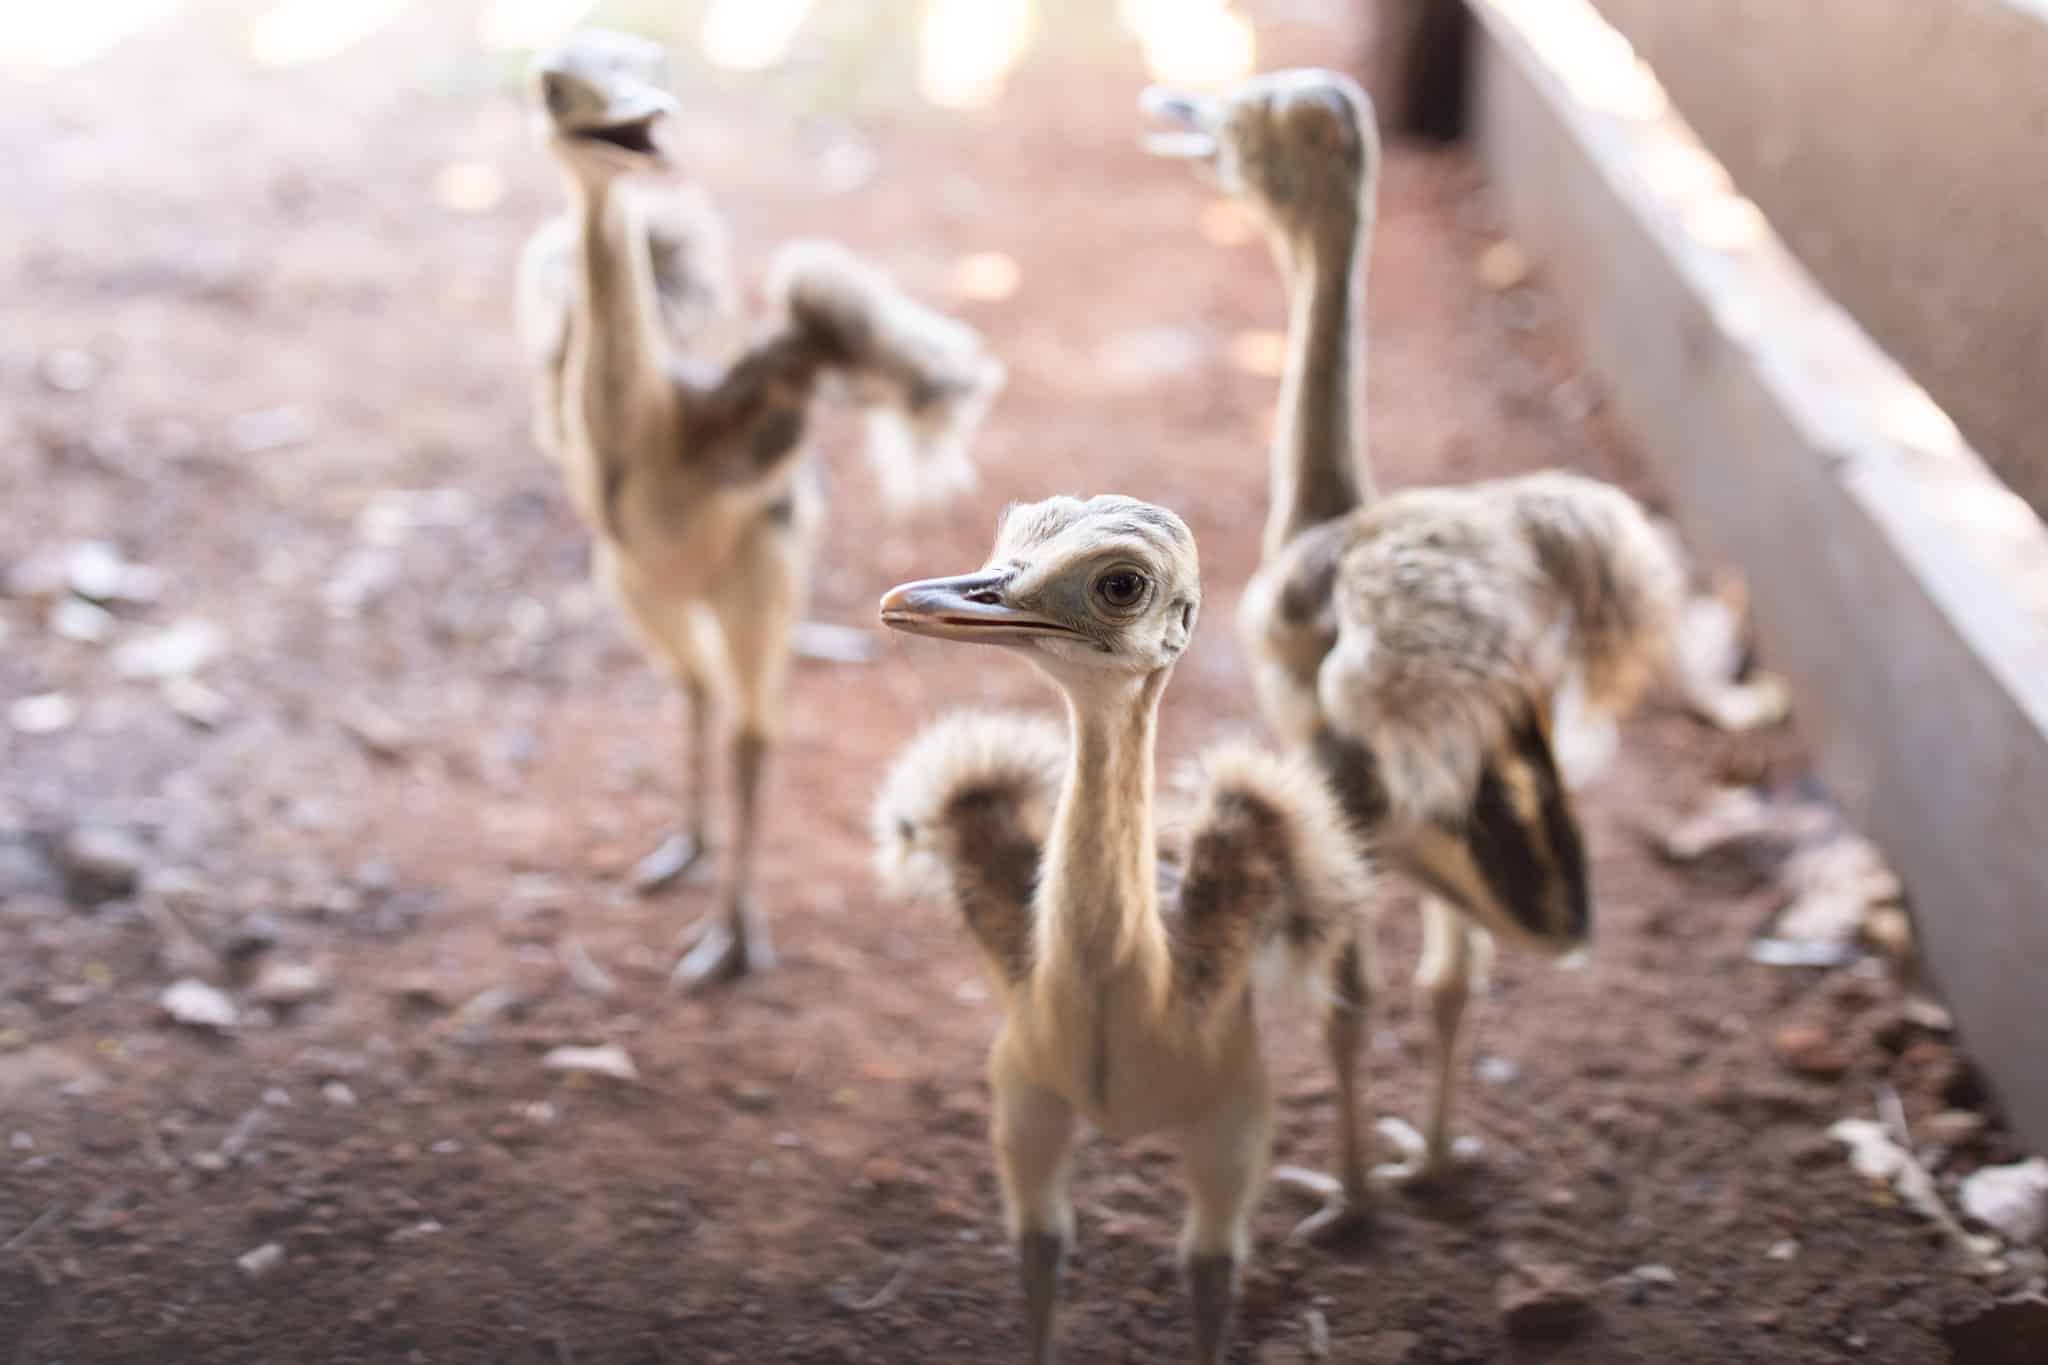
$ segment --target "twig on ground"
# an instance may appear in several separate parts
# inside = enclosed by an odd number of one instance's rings
[[[833,1297],[839,1305],[853,1312],[868,1312],[884,1306],[896,1298],[921,1259],[916,1252],[905,1257],[889,1281],[867,1299],[854,1300],[842,1290],[834,1290]]]
[[[25,1246],[30,1239],[45,1226],[63,1212],[62,1203],[52,1203],[5,1243],[0,1243],[0,1252],[10,1252]]]
[[[557,947],[557,957],[568,976],[578,987],[590,993],[604,997],[615,996],[618,991],[617,981],[594,960],[577,937],[571,935],[559,940]]]

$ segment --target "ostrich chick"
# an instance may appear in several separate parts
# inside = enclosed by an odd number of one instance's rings
[[[677,964],[674,981],[685,988],[742,974],[771,960],[764,929],[749,906],[758,795],[820,522],[820,495],[801,458],[808,408],[822,380],[832,376],[887,420],[884,458],[952,470],[1003,375],[970,329],[917,305],[841,247],[811,243],[785,248],[770,285],[782,319],[724,366],[671,348],[725,305],[723,240],[702,199],[627,183],[633,176],[667,167],[659,131],[678,106],[660,84],[665,55],[657,45],[622,34],[588,30],[534,63],[546,145],[561,167],[571,206],[567,219],[540,229],[522,262],[520,316],[536,368],[536,435],[562,467],[571,500],[595,538],[594,571],[646,651],[680,680],[690,713],[683,830],[643,861],[634,878],[646,890],[678,876],[703,849],[708,703],[716,690],[731,712],[732,830],[723,909]],[[917,484],[916,469],[895,482]]]
[[[1381,156],[1371,103],[1352,80],[1311,69],[1257,77],[1221,98],[1148,91],[1146,109],[1179,125],[1153,141],[1153,151],[1196,161],[1230,194],[1259,209],[1289,292],[1288,354],[1270,463],[1270,503],[1261,566],[1241,599],[1239,623],[1268,723],[1317,757],[1358,828],[1423,890],[1424,944],[1416,982],[1437,1040],[1435,1093],[1424,1135],[1392,1119],[1380,1126],[1408,1157],[1387,1175],[1426,1179],[1446,1170],[1461,1028],[1472,977],[1495,936],[1555,956],[1583,944],[1590,931],[1590,896],[1581,833],[1552,742],[1553,718],[1575,719],[1595,750],[1611,748],[1616,718],[1668,664],[1686,576],[1674,545],[1628,494],[1592,479],[1556,472],[1376,497],[1363,443],[1363,302]]]
[[[1343,983],[1323,1000],[1325,1037],[1336,1069],[1340,1108],[1340,1186],[1362,1198],[1366,1173],[1355,1125],[1355,1063],[1368,966],[1357,915],[1368,889],[1368,867],[1313,766],[1235,748],[1210,753],[1182,859],[1162,865],[1153,827],[1155,723],[1161,696],[1197,621],[1200,590],[1194,539],[1177,515],[1124,497],[1062,498],[1006,511],[989,564],[974,574],[902,585],[882,600],[882,621],[899,631],[1015,649],[1036,665],[1065,697],[1067,738],[1049,723],[964,713],[935,724],[909,746],[885,782],[875,813],[880,866],[895,887],[949,896],[964,919],[1002,1001],[1004,1020],[990,1057],[994,1146],[1011,1226],[1020,1253],[1030,1361],[1050,1361],[1057,1274],[1074,1225],[1065,1184],[1077,1117],[1118,1138],[1171,1131],[1183,1142],[1191,1205],[1183,1239],[1199,1362],[1221,1361],[1250,1210],[1264,1174],[1271,1110],[1254,1003],[1253,964],[1270,949],[1298,980]]]

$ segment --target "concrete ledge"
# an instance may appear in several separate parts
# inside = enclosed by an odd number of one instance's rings
[[[1799,722],[1836,797],[1888,851],[1909,888],[1927,966],[2018,1130],[2048,1148],[2048,875],[2048,529],[1986,469],[1940,409],[1812,281],[1671,108],[1655,78],[1585,0],[1470,0],[1476,16],[1473,130],[1513,231],[1548,268],[1623,418],[1633,429],[1695,544],[1747,571],[1763,648],[1796,689]]]

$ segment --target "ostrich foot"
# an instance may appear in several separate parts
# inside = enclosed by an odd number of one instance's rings
[[[1399,1153],[1399,1160],[1377,1166],[1372,1174],[1376,1181],[1396,1187],[1429,1187],[1449,1181],[1458,1167],[1475,1164],[1483,1149],[1478,1139],[1468,1136],[1431,1143],[1404,1120],[1385,1116],[1377,1123],[1377,1130],[1383,1140]]]
[[[690,994],[709,986],[734,981],[745,976],[772,968],[775,961],[767,930],[747,909],[737,908],[702,925],[671,973],[669,988]]]
[[[1279,1166],[1272,1171],[1273,1183],[1321,1202],[1321,1207],[1298,1223],[1290,1234],[1289,1241],[1321,1244],[1341,1240],[1365,1228],[1372,1219],[1372,1205],[1362,1190],[1348,1190],[1344,1181],[1322,1172],[1294,1166]]]
[[[640,895],[651,895],[673,884],[700,860],[704,850],[702,841],[693,834],[679,832],[671,835],[636,863],[630,874],[631,885]]]

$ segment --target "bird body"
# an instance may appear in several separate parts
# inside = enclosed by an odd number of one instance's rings
[[[1668,664],[1686,576],[1675,546],[1624,491],[1578,475],[1551,473],[1378,496],[1365,455],[1363,312],[1381,152],[1371,102],[1351,80],[1333,72],[1308,70],[1260,75],[1221,97],[1148,91],[1147,109],[1181,126],[1155,150],[1192,159],[1261,213],[1289,291],[1289,343],[1270,463],[1272,493],[1261,564],[1240,602],[1239,622],[1262,710],[1277,733],[1316,758],[1356,826],[1424,891],[1425,944],[1416,984],[1437,1035],[1437,1083],[1426,1135],[1383,1123],[1414,1160],[1387,1174],[1420,1179],[1443,1174],[1451,1154],[1450,1109],[1469,980],[1496,935],[1553,956],[1583,945],[1591,933],[1591,896],[1583,841],[1552,733],[1557,713],[1575,707],[1607,727]]]
[[[1163,853],[1155,824],[1155,721],[1167,681],[1196,624],[1200,591],[1192,538],[1176,516],[1130,499],[1055,500],[1007,512],[990,563],[978,573],[905,585],[884,598],[883,620],[899,630],[1018,648],[1054,681],[1067,704],[1066,734],[1047,721],[961,713],[934,724],[906,749],[883,784],[874,815],[880,869],[892,888],[950,898],[978,946],[1002,1000],[1003,1022],[990,1054],[995,1150],[1024,1273],[1030,1360],[1050,1361],[1054,1283],[1073,1225],[1064,1182],[1076,1120],[1119,1138],[1170,1132],[1187,1151],[1191,1209],[1183,1244],[1195,1306],[1198,1359],[1219,1360],[1251,1203],[1264,1179],[1271,1105],[1260,1040],[1254,967],[1271,958],[1300,984],[1346,983],[1320,1001],[1344,1105],[1355,1100],[1355,1020],[1364,1003],[1368,965],[1357,910],[1369,891],[1370,867],[1312,764],[1230,745],[1205,756],[1184,838]],[[1352,1199],[1363,1193],[1356,1132],[1339,1183]]]
[[[534,77],[546,142],[562,169],[570,212],[537,231],[521,261],[519,318],[533,368],[535,438],[561,467],[570,500],[596,541],[592,570],[645,651],[677,677],[689,707],[683,830],[641,862],[634,880],[649,890],[677,877],[702,851],[709,701],[719,695],[729,712],[733,823],[724,908],[677,965],[674,981],[687,988],[737,976],[770,961],[765,932],[750,903],[759,789],[776,730],[791,643],[812,570],[823,501],[801,456],[813,396],[836,377],[872,406],[913,415],[886,419],[928,438],[898,441],[887,453],[914,485],[928,466],[956,484],[965,444],[1004,377],[972,331],[915,303],[840,246],[800,242],[784,249],[770,284],[776,320],[729,356],[711,355],[706,333],[732,310],[723,230],[698,192],[636,183],[631,177],[667,167],[659,129],[679,108],[660,83],[666,58],[657,45],[627,35],[586,30],[536,59]]]

